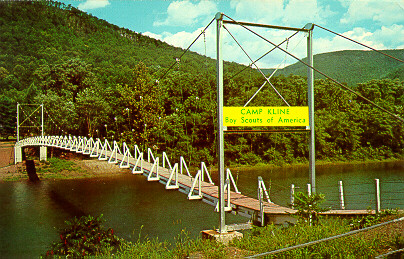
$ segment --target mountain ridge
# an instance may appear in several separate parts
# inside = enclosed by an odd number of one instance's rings
[[[404,80],[404,64],[394,59],[377,52],[369,50],[342,50],[340,51],[321,53],[314,55],[314,59],[313,63],[315,68],[334,79],[342,83],[345,83],[352,86],[359,83],[363,83],[372,79],[382,79],[387,78]],[[292,74],[307,77],[307,66],[299,62],[295,63],[278,70],[274,75],[284,75],[286,76]],[[404,61],[404,49],[387,49],[379,51]],[[314,72],[315,79],[324,79],[325,77],[318,73]],[[266,74],[271,74],[275,69],[265,69]],[[308,58],[304,58],[303,61],[306,62]],[[336,60],[340,62],[333,62]]]

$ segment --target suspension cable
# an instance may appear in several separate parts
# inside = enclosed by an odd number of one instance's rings
[[[179,58],[180,60],[185,54],[191,47],[207,29],[213,22],[216,18],[213,18],[210,22],[194,40],[182,54]],[[167,74],[175,65],[177,62],[176,60],[166,71],[159,79],[157,82],[157,83],[163,79]]]
[[[249,64],[250,65],[243,68],[243,69],[239,71],[230,78],[231,79],[233,78],[244,71],[251,66],[260,60],[271,52],[277,48],[275,47],[273,47],[273,48],[254,61],[253,63]],[[277,45],[278,46],[280,46],[287,41],[288,41],[297,34],[300,32],[298,31],[296,31],[296,32]]]
[[[26,117],[24,121],[20,123],[21,126],[24,122],[25,124],[25,121],[29,120],[35,127],[40,127],[40,125],[38,126],[34,125],[37,124],[31,120],[31,116],[35,114],[33,113],[35,113],[42,107],[41,106],[37,107],[30,115],[26,115],[28,114],[22,109],[21,110],[24,114]]]
[[[323,27],[319,25],[315,24],[313,24],[313,25],[318,27],[322,29],[332,33],[346,39],[362,46],[377,52],[388,57],[396,60],[397,61],[404,63],[404,61],[402,60],[387,54],[371,47],[354,40],[347,37],[343,35],[330,30]]]
[[[228,16],[224,14],[223,15],[230,19],[244,28],[262,39],[266,41],[277,48],[286,53],[297,60],[313,70],[327,78],[341,87],[361,98],[369,103],[373,105],[377,108],[385,112],[402,122],[404,122],[404,119],[397,115],[378,105],[372,101],[360,94],[327,75],[310,65],[306,63],[302,60],[280,47],[276,45],[272,42],[244,25],[236,21]]]
[[[266,80],[271,86],[278,95],[285,103],[288,106],[290,106],[286,100],[283,97],[277,90],[269,80],[258,66],[254,63],[254,65],[259,71]],[[248,58],[249,58],[252,63],[253,61],[246,51],[244,49],[240,44],[230,32],[227,28],[227,27],[223,25],[223,29],[224,27],[226,30],[238,45],[243,51]]]
[[[62,133],[66,133],[65,132],[55,121],[46,109],[45,112],[47,114],[49,118],[53,123],[56,128],[57,126],[57,130],[58,128]]]
[[[244,106],[245,107],[254,99],[256,95],[260,92],[267,82],[266,80],[261,86],[248,101]],[[272,77],[279,69],[282,64],[283,61],[284,63],[284,67],[286,63],[287,54],[285,54],[285,58],[284,59],[278,66],[271,74],[268,78],[269,81]],[[289,42],[289,38],[285,39],[287,40],[286,51],[288,48]],[[302,36],[302,38],[299,42],[295,47],[293,50],[298,46],[303,38]]]

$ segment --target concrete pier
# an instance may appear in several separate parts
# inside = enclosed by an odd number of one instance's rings
[[[47,147],[45,146],[40,146],[40,161],[47,161]]]

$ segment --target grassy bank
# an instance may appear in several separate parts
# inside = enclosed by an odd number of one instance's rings
[[[271,225],[261,228],[255,228],[251,231],[244,233],[244,237],[239,240],[234,240],[229,246],[225,246],[219,243],[200,239],[192,240],[185,238],[181,238],[173,245],[174,249],[169,249],[170,244],[156,240],[148,240],[144,242],[129,243],[123,246],[121,251],[116,254],[117,258],[137,257],[154,258],[241,258],[245,256],[257,254],[325,238],[348,232],[352,229],[351,221],[344,219],[324,219],[320,224],[315,226],[301,225],[286,227]],[[404,241],[403,224],[396,223],[386,227],[357,234],[339,239],[281,253],[269,258],[371,258],[386,252],[404,248]]]
[[[117,249],[111,249],[96,258],[112,257],[117,258],[240,258],[309,242],[345,233],[358,228],[358,221],[366,221],[370,225],[400,217],[404,215],[393,215],[389,213],[377,217],[371,216],[367,219],[360,219],[352,220],[336,218],[324,218],[320,220],[319,224],[312,226],[303,223],[301,224],[287,227],[283,226],[268,225],[260,228],[256,227],[249,231],[245,231],[243,238],[234,240],[227,246],[211,240],[195,239],[190,239],[184,231],[177,236],[175,243],[162,242],[157,239],[142,239],[140,236],[137,242],[127,242],[123,240]],[[399,249],[404,248],[404,222],[401,221],[374,229],[349,236],[277,254],[273,257],[265,258],[372,258],[378,255]]]
[[[72,159],[65,159],[54,157],[42,162],[35,159],[35,166],[37,174],[40,180],[53,179],[76,179],[87,178],[102,177],[115,176],[126,171],[113,164],[106,163],[105,161],[100,161],[96,159],[92,160]],[[25,166],[25,162],[24,162],[17,165],[18,170],[6,171],[0,175],[0,180],[7,181],[15,181],[28,180],[28,175]]]

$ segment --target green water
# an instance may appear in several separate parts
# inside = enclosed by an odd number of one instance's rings
[[[57,229],[63,226],[65,220],[74,216],[103,214],[106,221],[105,226],[114,228],[114,232],[121,237],[133,241],[147,237],[172,242],[185,229],[190,237],[198,237],[200,230],[216,228],[219,222],[219,215],[213,211],[213,207],[200,201],[188,201],[185,194],[173,190],[168,191],[158,182],[147,182],[145,176],[128,174],[116,177],[93,179],[43,181],[39,183],[19,182],[0,183],[0,254],[2,258],[30,258],[43,254],[52,242],[58,240]],[[338,207],[338,181],[342,180],[344,185],[347,209],[365,209],[374,204],[374,178],[380,178],[382,197],[382,208],[404,208],[404,161],[393,163],[380,163],[370,166],[339,166],[317,167],[317,187],[319,192],[325,193],[328,200],[327,206]],[[307,168],[293,168],[295,169],[233,171],[234,178],[238,178],[238,189],[244,194],[255,197],[257,193],[257,177],[262,176],[268,187],[271,181],[270,195],[273,202],[285,205],[289,202],[290,183],[292,183],[304,190],[308,179]],[[226,216],[227,223],[246,222],[246,218],[230,214]]]

